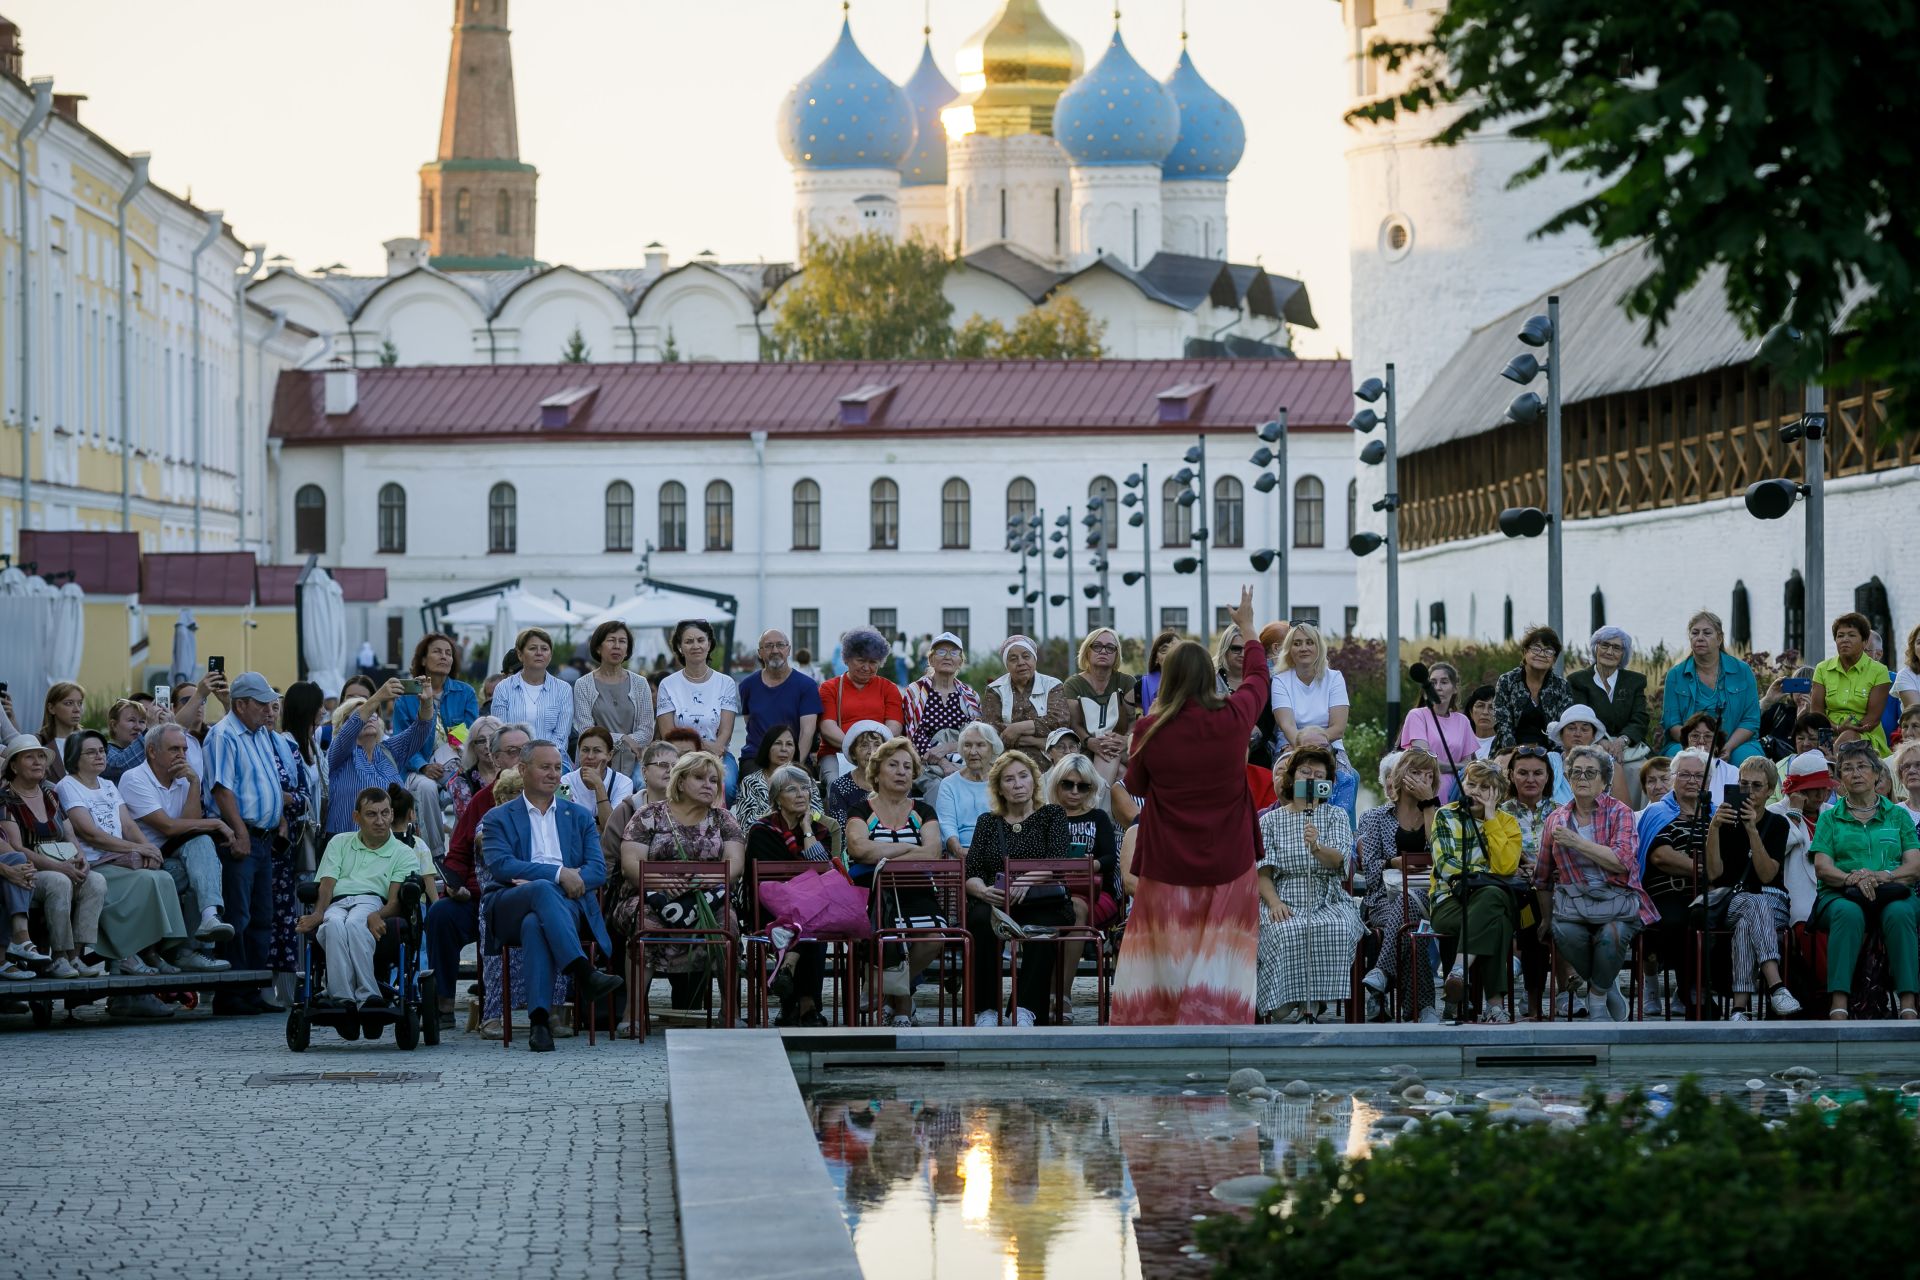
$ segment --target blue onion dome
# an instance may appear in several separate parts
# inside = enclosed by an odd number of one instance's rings
[[[860,50],[846,21],[840,38],[826,60],[804,76],[787,92],[777,120],[778,143],[791,166],[801,169],[899,168],[913,147],[916,136],[915,111],[905,92],[877,69]]]
[[[947,180],[947,133],[941,121],[941,110],[956,101],[958,90],[942,75],[928,41],[914,74],[905,85],[906,95],[912,104],[917,125],[917,139],[902,166],[902,186],[946,185]]]
[[[1098,64],[1078,80],[1060,98],[1054,113],[1054,135],[1076,166],[1160,165],[1169,156],[1180,133],[1180,111],[1170,93],[1144,70],[1128,51],[1117,28],[1108,48]]]
[[[1163,84],[1179,108],[1180,123],[1178,139],[1163,165],[1163,178],[1168,181],[1195,180],[1225,181],[1243,157],[1246,140],[1245,128],[1238,110],[1200,75],[1184,48],[1176,68]]]

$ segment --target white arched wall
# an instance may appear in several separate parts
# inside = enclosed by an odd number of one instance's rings
[[[1112,271],[1096,268],[1075,277],[1061,285],[1059,290],[1076,296],[1091,314],[1108,322],[1102,341],[1106,357],[1121,359],[1163,359],[1180,357],[1195,323],[1192,314],[1145,297],[1132,283]]]
[[[419,269],[378,288],[368,299],[354,323],[360,365],[377,364],[382,342],[390,337],[398,351],[401,365],[460,365],[489,362],[485,341],[486,318],[474,297],[460,286],[426,269]]]
[[[543,363],[558,362],[577,326],[595,363],[629,358],[626,309],[621,299],[604,284],[570,267],[558,267],[522,284],[507,299],[493,320],[499,362]]]
[[[997,320],[1009,328],[1034,306],[1023,292],[990,273],[958,264],[943,281],[943,294],[953,307],[952,323],[956,330],[974,315],[990,320]]]
[[[290,323],[299,324],[321,336],[313,345],[319,347],[327,337],[335,339],[336,349],[343,349],[348,317],[335,298],[319,286],[293,273],[280,270],[253,284],[247,291],[248,300],[269,309],[283,309]],[[310,349],[304,356],[316,354]]]
[[[728,278],[697,263],[663,276],[643,297],[633,319],[638,341],[638,359],[652,361],[662,360],[670,331],[680,360],[747,361],[759,359],[759,341],[752,304],[740,287]]]

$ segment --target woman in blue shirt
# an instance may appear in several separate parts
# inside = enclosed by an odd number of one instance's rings
[[[1758,683],[1749,665],[1724,651],[1724,630],[1717,614],[1702,610],[1688,621],[1691,656],[1670,670],[1665,681],[1661,722],[1664,754],[1674,756],[1683,748],[1682,733],[1687,720],[1702,711],[1712,713],[1726,739],[1718,757],[1736,766],[1761,751],[1757,740],[1760,716]]]
[[[478,717],[478,697],[471,686],[453,677],[455,662],[455,641],[444,633],[428,633],[416,644],[409,670],[434,697],[428,723],[435,726],[419,750],[401,761],[407,788],[414,798],[419,835],[434,855],[446,852],[446,830],[440,796],[447,776],[456,768],[455,763],[437,764],[433,761],[446,734],[458,726],[470,726]],[[403,693],[393,701],[390,719],[393,733],[402,735],[421,719],[421,696]]]
[[[522,668],[501,681],[495,688],[490,713],[505,723],[525,723],[533,728],[535,740],[551,740],[560,750],[569,771],[573,765],[568,746],[574,711],[573,689],[550,670],[554,649],[550,635],[541,628],[527,628],[519,633],[514,647]]]
[[[328,749],[329,788],[326,821],[327,836],[355,829],[354,817],[355,801],[360,791],[369,787],[385,788],[404,779],[400,761],[414,756],[431,734],[434,721],[434,694],[423,684],[421,716],[410,729],[387,736],[380,712],[400,695],[401,681],[391,678],[369,698],[345,701],[333,712],[335,731]]]

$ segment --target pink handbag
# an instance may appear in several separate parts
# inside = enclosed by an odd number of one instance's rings
[[[803,873],[785,881],[768,881],[759,886],[761,904],[773,916],[775,922],[806,938],[858,939],[872,936],[869,890],[856,884],[836,865],[812,874]]]

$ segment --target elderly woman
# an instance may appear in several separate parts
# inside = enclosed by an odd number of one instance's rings
[[[645,862],[724,863],[729,884],[739,882],[745,866],[745,840],[737,822],[721,803],[722,765],[710,752],[696,751],[678,758],[668,781],[666,801],[637,810],[626,828],[621,847],[623,877],[611,921],[619,935],[629,939],[642,930],[668,927],[662,913],[673,915],[680,928],[710,909],[717,914],[720,905],[701,889],[674,896],[655,885],[643,902],[637,890]],[[673,1009],[693,1009],[706,1003],[718,965],[710,947],[670,946],[648,947],[650,972],[668,975]],[[642,991],[651,974],[641,975]]]
[[[1712,712],[1725,744],[1715,753],[1736,766],[1758,751],[1759,690],[1751,667],[1724,651],[1724,629],[1718,615],[1702,609],[1688,621],[1690,656],[1668,672],[1664,687],[1661,729],[1664,753],[1670,756],[1685,748],[1684,727],[1699,711]]]
[[[455,676],[456,646],[453,636],[432,631],[417,641],[409,665],[409,674],[434,695],[428,705],[433,728],[420,750],[400,761],[407,774],[405,785],[414,800],[420,834],[432,854],[445,853],[447,835],[440,794],[454,768],[455,754],[446,734],[460,726],[471,726],[479,716],[477,692]],[[423,703],[420,695],[404,693],[394,699],[388,719],[395,734],[403,733],[422,718]]]
[[[1606,749],[1601,740],[1605,727],[1599,716],[1590,708],[1582,704],[1576,704],[1566,709],[1548,728],[1547,736],[1554,749],[1549,759],[1554,775],[1552,798],[1556,805],[1566,803],[1572,796],[1564,776],[1564,754],[1577,746],[1598,745]]]
[[[758,744],[753,768],[742,775],[732,810],[743,829],[750,827],[775,808],[773,779],[780,770],[796,763],[798,738],[796,728],[789,724],[777,724],[764,731]],[[811,808],[816,811],[825,811],[817,785],[812,785],[809,792]]]
[[[1578,702],[1594,711],[1602,723],[1601,746],[1614,756],[1616,763],[1637,763],[1648,755],[1647,737],[1650,721],[1646,676],[1627,668],[1632,656],[1632,636],[1617,626],[1601,626],[1591,636],[1592,665],[1567,678]]]
[[[1138,686],[1139,711],[1143,716],[1151,707],[1160,685],[1162,664],[1167,654],[1182,638],[1179,633],[1171,630],[1165,630],[1155,636],[1148,649],[1144,675],[1140,679]]]
[[[1829,716],[1840,742],[1859,738],[1869,742],[1882,757],[1889,751],[1882,721],[1892,681],[1887,668],[1868,654],[1865,647],[1872,627],[1862,614],[1850,612],[1837,617],[1830,628],[1836,655],[1819,663],[1814,670],[1809,710]]]
[[[1047,769],[1046,742],[1054,730],[1068,725],[1073,698],[1061,688],[1061,680],[1038,671],[1037,646],[1030,637],[1015,634],[1005,641],[1000,652],[1006,672],[989,684],[982,700],[983,718],[996,729],[1008,749],[1026,752],[1037,774]]]
[[[1498,756],[1513,748],[1523,720],[1531,712],[1544,728],[1577,701],[1570,684],[1553,670],[1564,646],[1551,627],[1537,626],[1526,632],[1521,641],[1521,665],[1502,674],[1494,685],[1494,739],[1490,754]]]
[[[1363,896],[1361,911],[1366,925],[1381,935],[1377,962],[1363,975],[1369,1021],[1384,1017],[1383,1000],[1400,978],[1402,936],[1409,910],[1418,919],[1430,913],[1427,891],[1402,885],[1404,856],[1426,856],[1430,849],[1428,815],[1435,807],[1442,767],[1423,746],[1414,746],[1396,755],[1381,781],[1386,803],[1361,815],[1355,837],[1358,856],[1357,887]],[[1413,1005],[1421,1022],[1437,1022],[1431,962],[1424,957],[1424,943],[1413,943]]]
[[[1518,917],[1516,898],[1507,881],[1519,871],[1521,843],[1517,820],[1499,809],[1507,797],[1507,778],[1490,762],[1475,761],[1462,773],[1462,799],[1433,811],[1430,835],[1433,851],[1431,920],[1440,937],[1446,996],[1451,1020],[1467,1020],[1470,1013],[1468,994],[1469,967],[1478,968],[1472,986],[1483,996],[1481,1021],[1497,1025],[1511,1021],[1503,1002],[1511,981],[1512,937]]]
[[[1102,806],[1106,784],[1100,779],[1094,762],[1085,755],[1073,755],[1055,764],[1042,779],[1041,802],[1059,806],[1067,818],[1071,845],[1081,847],[1095,859],[1101,870],[1102,892],[1096,904],[1091,923],[1102,928],[1118,916],[1121,894],[1118,873],[1118,832],[1111,817]]]
[[[494,760],[491,748],[493,735],[503,724],[498,718],[489,715],[477,718],[468,728],[468,734],[453,771],[448,774],[446,786],[453,803],[456,825],[474,795],[492,784],[498,774],[500,766]]]
[[[1790,831],[1788,818],[1765,807],[1779,783],[1778,771],[1771,761],[1756,755],[1740,766],[1741,801],[1721,806],[1712,814],[1707,869],[1715,896],[1727,895],[1726,921],[1732,932],[1732,1021],[1747,1021],[1757,974],[1764,984],[1771,1011],[1784,1018],[1800,1011],[1800,1006],[1782,980],[1778,934],[1790,924],[1791,904],[1783,874]]]
[[[1279,741],[1298,746],[1300,730],[1310,727],[1324,729],[1336,765],[1332,803],[1345,810],[1351,825],[1359,780],[1345,753],[1344,738],[1350,707],[1344,675],[1328,666],[1324,639],[1316,626],[1304,622],[1292,625],[1287,640],[1288,665],[1274,673],[1269,699]]]
[[[1887,962],[1902,1021],[1920,1018],[1915,995],[1920,992],[1920,952],[1916,948],[1916,923],[1920,916],[1920,902],[1913,897],[1913,885],[1920,880],[1920,843],[1913,821],[1875,790],[1877,757],[1869,743],[1854,740],[1839,747],[1840,797],[1820,815],[1810,845],[1819,888],[1812,924],[1827,933],[1827,980],[1831,1019],[1847,1020],[1856,966],[1869,924],[1877,924],[1886,948]]]
[[[671,634],[670,645],[680,666],[660,681],[656,705],[656,731],[662,736],[679,727],[697,732],[700,750],[722,762],[725,795],[731,798],[737,783],[738,763],[729,751],[735,722],[740,709],[737,684],[732,678],[711,668],[709,660],[718,642],[712,625],[704,618],[678,621]]]
[[[561,792],[573,801],[594,813],[597,825],[604,826],[610,819],[613,809],[634,792],[631,780],[612,766],[615,754],[614,735],[610,730],[594,724],[582,732],[576,745],[578,767],[562,776]]]
[[[1634,937],[1658,916],[1641,883],[1632,809],[1606,792],[1614,763],[1609,753],[1589,745],[1572,750],[1567,763],[1574,798],[1549,816],[1541,838],[1541,853],[1534,877],[1541,938],[1552,937],[1561,959],[1586,983],[1589,1021],[1606,1022],[1624,1020],[1628,1011],[1616,985],[1619,972],[1631,955]]]
[[[818,748],[822,783],[828,783],[846,771],[850,761],[844,740],[851,726],[867,722],[880,724],[889,738],[901,733],[905,722],[904,699],[899,687],[879,674],[882,665],[890,660],[891,646],[879,632],[868,628],[855,628],[842,635],[840,649],[846,672],[822,683],[819,691],[822,704]]]
[[[1244,682],[1246,640],[1237,626],[1229,625],[1223,631],[1212,654],[1221,696],[1231,695]],[[1270,702],[1262,711],[1249,738],[1248,765],[1250,772],[1265,772],[1270,783],[1274,757],[1273,744],[1277,734],[1276,716]]]
[[[1079,737],[1071,727],[1063,726],[1049,734],[1046,744],[1047,767],[1050,769],[1064,759],[1073,755],[1082,754],[1082,743]]]
[[[1809,713],[1812,699],[1811,692],[1789,692],[1784,686],[1789,679],[1805,682],[1801,687],[1811,689],[1814,667],[1803,665],[1797,668],[1785,667],[1772,679],[1760,700],[1760,716],[1759,741],[1762,752],[1771,758],[1782,759],[1794,753],[1793,742],[1796,720]]]
[[[804,770],[788,762],[776,767],[768,781],[771,806],[747,827],[744,856],[748,865],[760,861],[828,861],[840,848],[842,832],[819,812],[815,783]],[[781,1002],[780,1026],[815,1027],[828,1025],[821,1013],[826,949],[820,942],[798,942],[783,954],[769,989]],[[756,930],[765,930],[771,923],[758,901],[745,901],[747,923]],[[779,731],[791,737],[791,729],[783,725]]]
[[[1553,778],[1549,754],[1544,748],[1527,746],[1517,747],[1508,759],[1506,771],[1509,793],[1500,810],[1514,818],[1521,836],[1520,864],[1515,879],[1523,886],[1531,886],[1537,868],[1546,818],[1558,807],[1550,795]],[[1542,1017],[1549,948],[1538,932],[1539,919],[1531,899],[1521,902],[1515,938],[1526,994],[1526,1011],[1529,1017]],[[1657,757],[1664,765],[1667,758]]]
[[[866,776],[866,765],[874,750],[893,736],[887,725],[873,721],[861,721],[852,725],[842,737],[847,749],[839,761],[838,774],[828,788],[825,807],[826,817],[844,825],[851,808],[865,797],[870,789]]]
[[[945,839],[946,851],[949,857],[964,858],[979,818],[990,810],[987,776],[990,766],[1006,749],[995,729],[978,719],[962,728],[956,745],[961,756],[961,770],[944,778],[935,798],[935,812]]]
[[[939,823],[933,808],[911,794],[920,773],[919,758],[908,739],[901,735],[883,742],[870,753],[863,769],[868,793],[850,808],[845,826],[847,855],[855,881],[871,883],[873,870],[881,862],[932,860],[945,857]],[[913,943],[902,961],[886,957],[882,986],[891,1008],[892,1027],[915,1027],[912,999],[912,978],[938,959],[944,944],[937,941]],[[939,903],[931,889],[891,892],[877,905],[882,919],[923,927],[945,925]]]
[[[614,744],[610,769],[632,781],[640,766],[640,756],[657,731],[652,686],[644,677],[625,666],[633,651],[633,636],[626,623],[615,619],[600,624],[593,632],[587,648],[595,668],[572,684],[573,726],[577,733],[596,726],[606,731]]]
[[[933,638],[927,654],[927,672],[907,686],[903,695],[904,731],[921,757],[925,770],[942,777],[953,767],[946,757],[947,748],[934,740],[944,730],[958,731],[980,718],[980,699],[974,690],[958,678],[966,657],[960,638],[949,631]]]
[[[394,782],[405,782],[401,762],[416,754],[430,738],[435,721],[433,692],[422,684],[420,715],[409,729],[387,736],[381,714],[403,692],[400,679],[389,679],[369,698],[343,701],[331,717],[335,730],[328,752],[329,795],[325,826],[327,836],[355,830],[354,800],[366,788],[385,788]]]
[[[1420,706],[1409,712],[1402,724],[1397,745],[1402,750],[1419,747],[1432,757],[1442,772],[1439,800],[1444,804],[1456,798],[1458,773],[1476,756],[1478,743],[1472,720],[1457,708],[1461,692],[1458,670],[1450,663],[1438,662],[1430,665],[1427,689]]]
[[[573,709],[573,692],[566,682],[550,671],[554,653],[551,635],[539,627],[523,629],[516,638],[514,653],[521,664],[519,670],[501,680],[494,688],[489,713],[504,723],[525,723],[531,726],[534,740],[544,739],[560,745],[565,759],[565,744],[569,741]]]
[[[1041,803],[1039,779],[1026,755],[1011,750],[995,761],[988,778],[992,809],[979,820],[966,859],[967,924],[973,937],[971,978],[977,1026],[1001,1025],[1000,936],[996,931],[996,909],[1021,925],[1056,926],[1085,920],[1084,903],[1072,901],[1065,884],[1021,875],[1009,864],[1021,860],[1070,858],[1073,840],[1066,814],[1058,805]],[[1015,1025],[1025,1027],[1049,1020],[1057,947],[1041,945],[1022,949],[1019,973],[1016,977]]]
[[[46,962],[50,957],[32,946],[27,919],[32,908],[43,910],[52,958],[44,976],[55,978],[98,977],[107,973],[104,963],[85,961],[82,953],[97,943],[99,918],[107,898],[105,877],[90,868],[86,854],[73,843],[54,787],[48,780],[50,753],[33,734],[18,734],[8,742],[4,763],[0,765],[0,847],[24,852],[7,854],[0,860],[14,865],[7,873],[7,909],[13,925],[13,941],[6,950],[9,960],[28,966]]]
[[[1098,628],[1088,633],[1078,648],[1078,671],[1063,683],[1063,691],[1069,698],[1069,722],[1090,757],[1109,777],[1117,773],[1135,713],[1133,709],[1133,678],[1118,669],[1122,645],[1118,633],[1110,628]]]
[[[1346,815],[1313,785],[1320,782],[1330,791],[1335,761],[1324,748],[1301,746],[1289,755],[1277,784],[1284,799],[1259,817],[1261,847],[1256,884],[1260,900],[1260,943],[1256,1007],[1263,1020],[1289,1023],[1312,1022],[1324,1015],[1325,1005],[1347,999],[1354,951],[1362,933],[1360,911],[1344,888],[1344,874],[1353,836]],[[1294,627],[1294,636],[1311,627]]]

